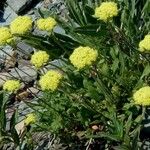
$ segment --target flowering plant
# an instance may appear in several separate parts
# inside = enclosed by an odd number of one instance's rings
[[[35,48],[44,50],[47,52],[39,51],[31,56],[31,62],[36,68],[40,76],[35,83],[35,86],[41,90],[42,94],[37,97],[37,103],[24,102],[34,110],[38,119],[36,122],[37,126],[36,129],[48,131],[60,137],[62,141],[67,145],[69,149],[96,149],[97,147],[101,149],[113,149],[117,150],[134,149],[141,149],[147,137],[142,136],[145,131],[144,124],[150,103],[150,89],[149,76],[150,72],[149,57],[150,34],[149,33],[150,26],[149,21],[149,10],[150,2],[146,1],[141,1],[135,0],[131,3],[127,0],[121,0],[113,2],[103,2],[99,0],[90,1],[86,0],[77,1],[67,0],[65,2],[67,11],[66,18],[64,19],[54,14],[53,17],[48,17],[46,11],[38,10],[43,18],[37,21],[37,29],[46,31],[46,35],[36,35],[28,31],[30,33],[19,34],[15,35]],[[49,59],[51,60],[58,59],[62,65],[52,64]],[[62,29],[63,33],[59,33],[54,30],[58,27]],[[54,69],[47,69],[49,64]],[[4,85],[4,90],[6,89]]]

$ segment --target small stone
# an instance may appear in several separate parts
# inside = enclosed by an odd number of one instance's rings
[[[25,91],[22,92],[16,95],[15,100],[19,101],[24,100],[26,100],[28,98],[29,94],[29,92]]]
[[[46,9],[49,5],[50,4],[52,3],[52,0],[44,0],[44,6]]]
[[[25,128],[25,124],[23,119],[22,121],[15,125],[15,128],[18,134],[18,135],[22,134]]]
[[[7,3],[17,14],[23,11],[31,4],[32,0],[7,0]]]
[[[38,94],[39,92],[39,90],[37,88],[31,87],[27,89],[27,92],[35,95],[33,95],[33,96]]]
[[[97,125],[93,125],[92,128],[94,130],[98,130],[99,129]]]
[[[17,62],[17,52],[15,51],[11,51],[13,52],[9,53],[9,55],[7,55],[5,62],[5,68],[7,71],[7,69],[15,67],[15,66]]]

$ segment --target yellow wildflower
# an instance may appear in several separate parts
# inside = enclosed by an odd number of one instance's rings
[[[53,29],[56,25],[57,24],[54,18],[50,17],[49,17],[45,19],[42,18],[38,20],[37,21],[37,25],[38,29],[48,31],[54,30]]]
[[[144,39],[139,43],[139,51],[143,52],[146,51],[150,51],[150,34],[148,35],[146,35]]]
[[[95,50],[89,47],[85,47],[79,46],[81,47],[76,48],[72,54],[69,59],[70,59],[71,62],[78,70],[84,68],[85,66],[89,66],[92,65],[93,62],[96,61],[96,60],[98,56],[98,52]]]
[[[110,20],[114,17],[118,15],[118,11],[117,4],[114,2],[102,2],[102,4],[98,7],[95,9],[95,15],[94,16],[100,20],[104,20],[102,21],[106,22]]]
[[[37,68],[39,68],[46,64],[49,60],[49,55],[44,51],[37,51],[39,52],[35,52],[32,56],[31,59],[31,63]]]
[[[19,91],[19,89],[21,86],[20,82],[16,80],[8,80],[4,83],[3,88],[3,89],[9,92],[16,92],[18,89]]]
[[[32,21],[31,17],[27,16],[20,16],[18,17],[12,21],[10,25],[11,33],[14,34],[24,34],[28,32],[32,29]]]
[[[39,82],[40,85],[42,90],[48,90],[55,91],[57,88],[59,84],[61,79],[62,79],[62,74],[57,71],[53,70],[48,71],[45,75],[42,76]]]
[[[12,34],[10,32],[9,28],[5,27],[0,27],[0,46],[2,46],[6,44],[11,42],[12,40]]]
[[[25,119],[24,122],[26,126],[27,124],[27,126],[36,122],[36,118],[35,114],[31,113],[32,114],[28,114]]]
[[[146,86],[139,89],[139,90],[134,93],[133,98],[135,102],[135,104],[146,106],[149,106],[150,104],[150,86]]]

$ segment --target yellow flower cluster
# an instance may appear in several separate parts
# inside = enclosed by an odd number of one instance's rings
[[[49,55],[44,51],[39,51],[37,52],[36,52],[32,55],[31,60],[31,62],[37,69],[41,67],[46,64],[49,60]]]
[[[16,92],[18,89],[19,91],[19,89],[21,86],[20,82],[16,80],[8,80],[4,83],[3,88],[3,89],[9,92]]]
[[[48,31],[54,30],[53,29],[56,25],[57,24],[54,18],[50,17],[49,17],[45,19],[42,18],[38,20],[37,21],[37,25],[38,29]]]
[[[12,21],[10,25],[10,29],[12,34],[24,34],[31,30],[32,28],[32,21],[31,17],[27,16],[20,16],[18,17]]]
[[[57,88],[59,84],[61,79],[62,79],[62,74],[57,71],[53,70],[48,71],[45,75],[42,76],[39,82],[40,85],[42,90],[45,91],[43,90],[48,90],[55,91]]]
[[[150,51],[150,34],[148,35],[146,35],[144,39],[139,43],[139,50],[142,52],[146,51]]]
[[[11,42],[12,40],[12,34],[10,32],[9,28],[5,27],[0,27],[0,46],[2,46],[6,44]]]
[[[81,47],[76,48],[72,54],[69,59],[70,59],[71,63],[79,70],[85,67],[85,66],[89,66],[92,65],[93,62],[96,61],[96,60],[98,56],[98,52],[95,50],[87,46],[88,47],[84,47],[80,46]]]
[[[117,4],[114,2],[102,2],[102,4],[98,7],[95,9],[95,15],[94,16],[100,20],[104,20],[102,21],[106,22],[110,20],[114,17],[118,15],[118,11]]]
[[[24,122],[26,126],[27,126],[36,122],[36,118],[35,114],[31,113],[32,114],[28,114],[25,119]]]
[[[135,104],[142,105],[142,106],[146,106],[150,105],[150,87],[148,86],[144,86],[146,87],[143,87],[134,93],[133,98],[135,102]]]

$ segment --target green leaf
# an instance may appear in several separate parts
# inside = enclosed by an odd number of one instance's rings
[[[136,89],[142,86],[143,84],[143,78],[149,75],[150,73],[150,65],[149,64],[147,65],[146,66],[142,74],[135,87],[137,87],[134,89]]]
[[[124,75],[125,69],[125,60],[124,53],[120,52],[119,54],[120,68],[120,75]]]
[[[144,77],[149,75],[150,73],[150,65],[148,64],[145,68],[140,78],[140,80],[144,78]]]
[[[136,0],[132,0],[132,8],[130,12],[132,18],[133,18],[135,14],[135,9],[136,11],[135,6]]]
[[[81,26],[82,26],[86,24],[86,20],[82,10],[81,9],[79,3],[78,4],[77,0],[71,1],[73,0],[66,0],[66,4],[69,11],[69,15],[70,15],[72,19],[74,19],[75,22]]]
[[[138,116],[136,117],[138,118],[135,118],[134,122],[139,123],[137,124],[141,123],[141,121],[143,117],[144,116],[140,115]]]
[[[91,138],[95,139],[100,138],[104,138],[108,140],[113,141],[119,142],[120,140],[118,137],[107,133],[106,133],[103,132],[99,133],[95,135],[91,135],[87,136],[87,138]]]
[[[96,88],[92,86],[94,85],[93,84],[87,80],[85,79],[84,78],[83,83],[84,86],[87,90],[87,95],[92,99],[97,100],[95,101],[100,101],[100,96]]]
[[[113,149],[116,150],[130,150],[127,146],[123,145],[119,146],[114,146]]]
[[[2,111],[3,101],[3,92],[0,92],[0,113]]]
[[[129,134],[130,129],[132,124],[132,114],[129,115],[131,116],[129,116],[127,121],[125,125],[125,134]]]
[[[106,36],[107,34],[106,26],[103,24],[91,24],[93,25],[88,25],[80,27],[75,28],[74,31],[75,32],[82,34],[88,35],[101,36]]]
[[[138,149],[139,145],[138,147],[139,136],[141,128],[140,125],[136,130],[135,128],[134,136],[133,137],[131,150],[140,150]]]
[[[20,140],[19,137],[19,136],[15,128],[17,115],[16,111],[15,111],[12,116],[10,122],[10,128],[11,136],[14,141],[15,144],[18,145],[19,145]]]
[[[113,62],[112,66],[112,70],[114,74],[116,71],[119,67],[119,59],[116,58]]]
[[[87,19],[89,25],[90,24],[94,24],[98,23],[97,19],[93,17],[94,13],[94,9],[93,9],[90,7],[86,5],[84,8],[85,8],[85,15]]]
[[[1,103],[0,108],[0,134],[1,134],[6,131],[6,106],[8,99],[9,94],[8,96],[8,94],[4,92],[0,92]]]

